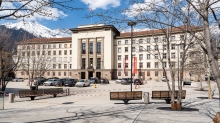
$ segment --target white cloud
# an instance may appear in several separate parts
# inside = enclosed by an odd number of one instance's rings
[[[120,6],[120,0],[81,0],[82,2],[90,6],[88,7],[91,8],[93,10],[97,9],[98,8],[107,9],[110,5],[112,7],[116,7]]]
[[[34,13],[32,16],[26,17],[24,19],[25,21],[40,20],[44,19],[49,20],[57,20],[57,18],[63,18],[67,16],[68,16],[68,15],[61,11],[56,8],[52,8],[47,6],[44,7],[43,6],[41,10],[46,13],[51,15],[51,17],[45,16],[43,16],[37,13]],[[28,1],[25,1],[21,2],[17,2],[13,4],[10,2],[3,2],[1,8],[2,9],[15,9],[26,3]],[[37,7],[42,6],[37,2],[36,1],[38,0],[34,1],[30,2],[31,3],[27,5],[29,6],[25,6],[25,9],[32,9],[33,7]],[[13,12],[12,10],[8,10],[8,11],[5,10],[0,12],[0,16],[8,15],[9,14]],[[15,14],[18,15],[23,15],[29,13],[26,11],[19,11]],[[14,16],[10,17],[13,18],[13,17]],[[22,19],[23,19],[23,18],[19,18]]]

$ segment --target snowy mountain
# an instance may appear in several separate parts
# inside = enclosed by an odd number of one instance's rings
[[[70,37],[71,35],[71,31],[69,29],[61,28],[54,30],[48,28],[42,25],[35,21],[27,22],[26,22],[20,21],[22,22],[14,23],[7,23],[3,24],[6,28],[13,29],[17,30],[22,29],[38,37],[55,38],[66,37]]]

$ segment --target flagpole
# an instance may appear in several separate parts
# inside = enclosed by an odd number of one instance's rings
[[[133,36],[133,26],[137,25],[136,24],[136,22],[133,22],[131,21],[127,23],[129,27],[130,25],[131,27],[131,93],[132,91],[132,74],[133,76],[132,71],[132,63],[133,59],[132,52],[132,42],[133,38],[132,40]]]

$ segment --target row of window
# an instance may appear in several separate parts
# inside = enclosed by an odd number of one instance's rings
[[[151,43],[151,38],[147,38],[145,39],[140,39],[136,42],[135,40],[132,40],[132,44],[138,43],[139,44],[145,43],[145,42],[147,43]],[[125,40],[123,44],[122,41],[118,41],[117,43],[118,45],[125,44],[129,44],[129,41],[127,40]],[[156,43],[157,43],[161,40],[157,37],[155,37],[154,39],[153,37],[153,42]],[[176,40],[175,37],[177,36],[171,36],[170,39],[170,41],[175,41]],[[184,35],[180,35],[179,40],[184,40],[184,38],[185,40]],[[162,37],[161,41],[166,42],[167,40],[167,38],[166,37]],[[189,37],[192,38],[192,36]]]
[[[138,72],[139,76],[145,76],[145,74],[144,70],[143,72],[139,72],[139,74]],[[159,75],[159,71],[154,71],[154,76],[158,76]],[[151,76],[150,72],[151,73],[150,71],[146,71],[146,75],[147,74],[146,76],[149,76],[150,77]],[[122,76],[122,74],[123,72],[119,71],[118,74],[118,76]],[[123,75],[128,76],[128,72],[125,72],[125,74]]]
[[[151,63],[152,62],[147,62],[146,64],[146,68],[152,68]],[[158,62],[154,62],[154,68],[159,68],[159,63]],[[163,62],[162,65],[162,67],[167,68],[167,62]],[[139,68],[143,68],[143,63],[141,62],[139,62]],[[174,69],[175,67],[176,62],[175,64],[175,62],[171,62],[171,65]],[[122,64],[124,63],[118,63],[118,68],[122,68]],[[128,63],[125,63],[125,68],[128,68]]]
[[[69,50],[65,50],[64,49],[63,54],[62,54],[62,50],[58,51],[54,50],[55,51],[41,51],[43,52],[39,51],[34,51],[28,52],[30,51],[24,52],[22,52],[22,56],[26,56],[24,55],[30,56],[30,52],[32,56],[39,55],[51,55],[52,52],[53,54],[54,55],[72,55],[72,50],[67,51]]]
[[[159,55],[157,54],[151,55],[153,54],[146,54],[146,59],[148,60],[152,59],[151,56],[154,56],[154,59],[158,59],[159,57]],[[162,58],[165,59],[167,58],[167,53],[162,53]],[[176,58],[176,53],[171,53],[171,58],[174,59]],[[143,54],[139,54],[139,60],[143,60],[144,58],[143,59]],[[118,61],[121,61],[122,60],[122,56],[120,55],[118,55]],[[129,55],[126,55],[123,57],[127,60],[129,60],[129,57],[128,59]],[[183,52],[180,52],[180,56],[178,57],[182,58],[183,54]]]
[[[23,44],[22,49],[27,49],[25,48],[29,49],[33,49],[37,48],[38,49],[43,48],[44,49],[49,48],[47,49],[56,48],[64,48],[62,47],[67,48],[68,48],[68,44],[47,44],[49,45],[43,44],[45,45],[24,45]],[[69,44],[69,48],[73,47],[72,46],[72,44]]]
[[[151,50],[151,46],[146,46],[146,50],[143,46],[139,46],[139,50],[138,48],[137,51],[151,51]],[[171,44],[171,48],[169,49],[174,50],[175,50],[176,44]],[[152,49],[153,50],[159,50],[158,45],[154,45],[154,49]],[[128,52],[129,50],[129,48],[128,47],[124,47],[124,52]],[[122,49],[120,46],[118,49],[118,53],[122,53]],[[163,49],[160,50],[167,50],[167,45],[163,45]],[[132,52],[135,52],[136,51],[135,47],[132,47]],[[184,45],[180,45],[180,49],[183,49],[184,47]]]
[[[101,61],[102,63],[101,59],[102,58],[97,58],[96,69],[101,69]],[[94,66],[93,59],[93,58],[89,58],[89,69],[93,69],[93,64]],[[82,68],[80,69],[87,69],[85,68],[86,64],[86,58],[82,58],[81,62],[82,64]]]
[[[69,75],[68,74],[68,72],[57,72],[53,71],[55,72],[48,72],[47,73],[46,72],[47,76],[51,76],[52,75],[53,76],[72,76],[72,72],[69,72]],[[21,75],[25,75],[25,72],[23,72],[22,70]],[[27,73],[26,73],[27,76],[29,74]],[[42,75],[42,76],[46,76],[44,75],[46,74]]]
[[[90,42],[89,45],[89,52],[91,55],[94,51],[94,49],[93,46],[94,48],[93,44],[94,46],[93,42]],[[82,49],[81,47],[82,51],[82,54],[85,54],[86,52],[87,47],[86,49],[86,43],[82,43]],[[101,53],[101,42],[97,42],[97,53]]]

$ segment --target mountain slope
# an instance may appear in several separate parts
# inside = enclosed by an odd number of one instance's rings
[[[35,21],[27,22],[21,22],[23,21],[16,23],[8,23],[2,24],[5,26],[10,29],[14,29],[17,30],[22,29],[36,36],[37,37],[56,38],[65,37],[70,37],[71,35],[71,31],[69,29],[65,29],[61,28],[54,30],[48,28],[40,24]]]

